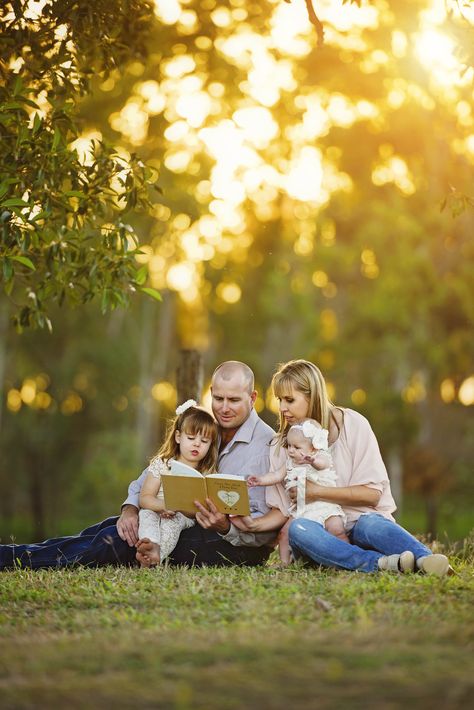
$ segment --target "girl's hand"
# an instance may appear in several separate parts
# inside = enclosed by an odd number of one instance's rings
[[[160,511],[159,516],[165,519],[171,519],[176,516],[176,511],[168,510],[162,510],[164,511]]]
[[[247,479],[247,483],[248,487],[253,487],[258,486],[260,485],[259,478],[255,476],[249,476]]]

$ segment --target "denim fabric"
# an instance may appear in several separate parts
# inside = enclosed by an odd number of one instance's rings
[[[21,545],[12,544],[0,545],[0,569],[15,567],[20,567],[33,569],[50,568],[61,568],[76,565],[96,567],[109,564],[113,565],[130,564],[134,563],[136,550],[130,547],[119,537],[116,525],[118,517],[111,517],[82,531],[77,535],[49,539],[40,543]]]
[[[303,557],[324,566],[368,573],[378,571],[378,561],[382,556],[401,553],[407,550],[412,551],[416,558],[431,554],[430,550],[400,526],[379,514],[361,515],[349,535],[352,545],[340,540],[327,532],[321,524],[304,519],[299,519],[292,522],[289,529],[289,537],[290,545],[296,558]]]
[[[112,517],[87,528],[77,535],[50,539],[36,544],[18,545],[14,544],[0,545],[0,570],[17,567],[33,569],[50,568],[62,568],[77,565],[95,567],[106,565],[135,565],[136,548],[130,546],[119,537],[116,525],[118,517]],[[243,547],[236,548],[213,531],[204,530],[197,525],[181,533],[179,542],[169,559],[170,563],[175,565],[198,566],[206,565],[221,566],[237,564],[254,566],[265,562],[271,552],[270,548],[265,546],[257,548]]]
[[[255,566],[264,564],[273,549],[265,545],[257,547],[235,546],[226,541],[217,532],[210,530],[205,530],[198,525],[197,525],[182,532],[177,545],[168,558],[169,564],[200,567],[205,565],[214,566],[228,566],[232,565]]]

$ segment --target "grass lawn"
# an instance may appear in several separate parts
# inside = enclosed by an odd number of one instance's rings
[[[413,575],[368,575],[294,567],[283,570],[274,567],[183,570],[163,568],[155,570],[112,568],[30,572],[26,570],[0,572],[0,708],[176,708],[228,709],[245,708],[397,708],[405,705],[418,708],[469,708],[474,692],[474,558],[472,541],[453,560],[457,575],[443,579]]]

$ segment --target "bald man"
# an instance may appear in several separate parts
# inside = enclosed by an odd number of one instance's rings
[[[216,368],[211,381],[212,409],[220,428],[218,472],[228,474],[261,475],[269,470],[269,444],[276,432],[259,418],[254,408],[256,396],[253,371],[245,364],[237,361],[226,361]],[[119,517],[112,517],[86,529],[78,535],[52,539],[33,545],[0,545],[0,569],[15,566],[19,562],[22,566],[35,569],[51,567],[66,567],[76,564],[90,566],[134,564],[138,531],[139,494],[147,473],[147,468],[137,480],[131,483]],[[219,513],[209,499],[205,506],[198,503],[196,517],[197,525],[182,532],[179,542],[169,559],[169,564],[195,566],[209,565],[222,566],[235,564],[256,565],[264,563],[271,551],[277,533],[264,533],[256,534],[240,532],[232,524],[227,516]],[[251,515],[260,515],[267,512],[263,486],[249,489]]]

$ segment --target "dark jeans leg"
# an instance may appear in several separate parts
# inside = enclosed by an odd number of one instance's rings
[[[266,546],[258,547],[246,547],[242,546],[236,547],[224,540],[215,531],[205,530],[196,524],[194,527],[184,530],[181,534],[177,545],[169,557],[169,563],[173,565],[193,566],[198,567],[205,566],[229,566],[233,565],[250,566],[262,565],[268,558],[273,549]]]
[[[76,565],[95,567],[109,564],[114,565],[131,564],[135,562],[136,551],[134,547],[130,548],[127,543],[121,540],[116,527],[117,517],[112,517],[87,528],[77,535],[47,540],[41,543],[25,545],[0,545],[0,569],[19,567],[35,569],[48,568],[61,568]]]

